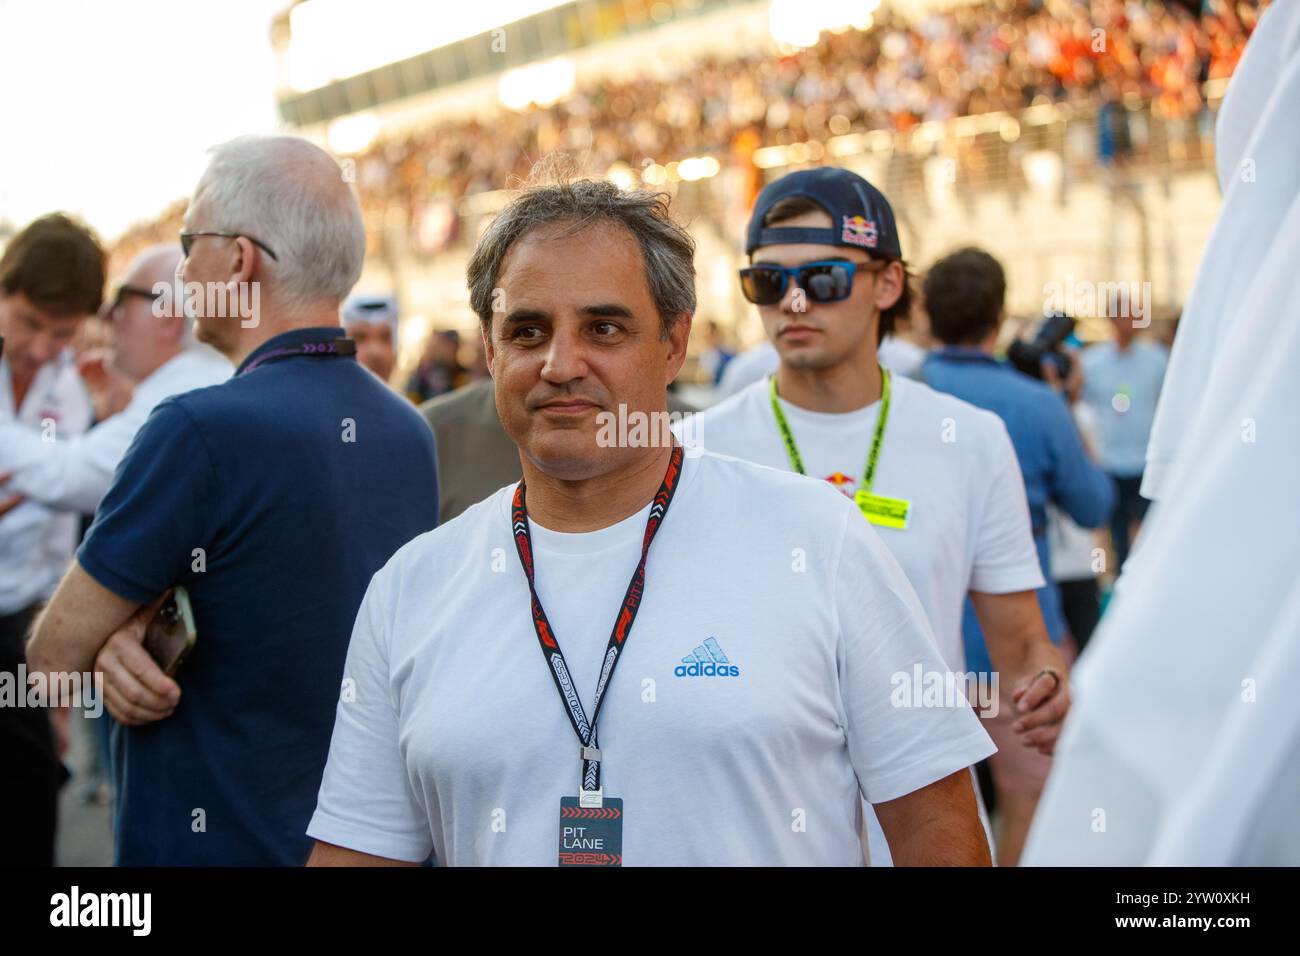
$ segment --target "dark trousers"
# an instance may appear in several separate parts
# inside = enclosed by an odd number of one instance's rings
[[[1083,579],[1057,582],[1059,592],[1061,597],[1062,609],[1068,628],[1075,641],[1078,652],[1082,653],[1091,635],[1099,622],[1100,612],[1100,601],[1099,590],[1096,578],[1090,577]]]
[[[48,711],[43,707],[0,706],[0,866],[53,866],[57,811],[57,794],[63,779],[62,766],[57,754]],[[35,614],[34,607],[12,615],[0,616],[0,673],[14,674],[15,693],[26,697],[26,686],[17,684],[18,666],[25,660],[24,643]]]
[[[1142,475],[1124,477],[1112,475],[1117,491],[1116,504],[1111,517],[1110,530],[1117,561],[1116,572],[1121,572],[1130,550],[1130,529],[1133,524],[1142,521],[1149,503],[1140,493]]]

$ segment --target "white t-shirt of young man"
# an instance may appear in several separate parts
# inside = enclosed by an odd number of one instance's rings
[[[651,547],[639,613],[609,685],[598,723],[603,792],[624,800],[624,865],[862,865],[862,803],[894,800],[981,760],[995,749],[969,706],[905,707],[895,675],[944,668],[924,614],[902,571],[856,508],[821,482],[705,453],[685,460],[676,495]],[[580,748],[533,631],[529,593],[511,533],[511,486],[402,548],[372,580],[355,623],[328,762],[309,834],[318,840],[389,858],[419,862],[432,850],[445,865],[556,865],[559,851],[561,798],[578,795]],[[537,590],[587,713],[614,619],[640,555],[648,508],[595,533],[557,533],[530,521]]]
[[[79,515],[54,511],[33,499],[24,500],[0,520],[0,616],[15,614],[39,602],[48,600],[71,563],[78,538]],[[94,410],[70,349],[65,349],[56,357],[38,367],[20,408],[15,406],[11,372],[7,360],[0,358],[0,431],[7,426],[31,430],[40,435],[43,443],[72,439],[89,430]],[[0,498],[15,492],[13,488],[2,488]]]
[[[994,594],[1033,590],[1044,584],[1032,533],[1023,477],[1004,423],[993,413],[898,375],[892,375],[890,409],[872,488],[874,494],[910,501],[906,531],[876,525],[880,538],[901,565],[926,612],[948,666],[958,672],[966,670],[961,625],[964,598],[971,589]],[[880,402],[843,414],[814,413],[778,398],[808,475],[823,480],[851,500],[863,478]],[[705,450],[789,471],[792,465],[771,406],[769,378],[694,416],[690,434]]]

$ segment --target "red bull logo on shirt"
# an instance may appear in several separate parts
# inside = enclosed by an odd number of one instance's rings
[[[840,472],[837,472],[824,479],[842,493],[848,497],[852,497],[856,488],[856,483],[853,478]]]
[[[878,232],[876,223],[859,215],[854,217],[843,216],[841,241],[868,248],[876,248],[878,239]]]

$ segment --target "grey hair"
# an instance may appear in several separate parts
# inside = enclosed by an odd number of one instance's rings
[[[579,180],[526,184],[493,221],[477,243],[466,272],[471,306],[486,330],[490,329],[495,288],[503,261],[514,243],[531,231],[545,225],[567,223],[573,225],[567,236],[599,223],[619,224],[629,230],[640,246],[649,289],[661,320],[661,336],[666,337],[673,323],[684,313],[694,313],[696,306],[694,255],[695,242],[683,226],[674,220],[669,210],[670,196],[639,189],[626,191],[605,180]]]
[[[211,149],[211,159],[196,188],[192,205],[204,218],[201,228],[242,233],[258,239],[275,251],[277,260],[263,257],[267,277],[278,299],[291,307],[328,300],[341,302],[360,278],[365,252],[365,231],[359,204],[336,161],[325,151],[303,139],[289,136],[242,136]]]

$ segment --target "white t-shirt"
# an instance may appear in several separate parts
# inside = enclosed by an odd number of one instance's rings
[[[922,366],[927,355],[927,350],[908,340],[888,335],[879,343],[877,352],[879,363],[895,375],[915,379],[920,379]]]
[[[52,509],[93,514],[110,486],[118,465],[153,408],[166,397],[226,381],[234,371],[228,361],[207,346],[198,346],[176,354],[135,386],[130,402],[121,412],[112,415],[83,434],[72,435],[65,440],[45,441],[37,431],[16,422],[0,422],[0,472],[14,472],[8,489]]]
[[[898,375],[892,375],[890,412],[873,482],[873,493],[911,501],[907,530],[877,527],[880,536],[904,570],[924,607],[947,663],[955,671],[966,670],[961,621],[966,592],[1007,593],[1036,589],[1044,584],[1033,539],[1023,478],[1004,423],[994,414]],[[808,475],[825,480],[851,499],[863,477],[880,402],[846,414],[815,413],[780,400]],[[785,471],[792,467],[771,407],[768,378],[694,417],[694,437],[710,452],[742,458]]]
[[[50,597],[71,562],[77,541],[79,519],[76,514],[55,512],[33,500],[25,500],[0,520],[0,615],[13,614]],[[7,360],[0,358],[0,429],[11,426],[35,430],[44,442],[79,436],[87,430],[94,415],[90,399],[78,373],[71,350],[64,350],[57,358],[38,367],[21,408],[15,408],[11,373]],[[15,488],[0,488],[0,498],[17,492]]]
[[[1275,3],[1265,10],[1229,85],[1217,122],[1215,155],[1225,199],[1185,309],[1153,433],[1143,495],[1157,498],[1096,634],[1071,677],[1077,692],[1021,861],[1027,865],[1190,866],[1296,866],[1300,861],[1295,794],[1300,793],[1300,713],[1293,688],[1300,669],[1300,539],[1296,535],[1295,475],[1300,472],[1295,412],[1300,405],[1300,325],[1291,318],[1300,289],[1294,254],[1300,241],[1300,131],[1294,108],[1300,97],[1300,3]],[[1088,823],[1105,807],[1107,833],[1101,838]]]
[[[923,613],[901,570],[854,507],[816,481],[706,454],[687,459],[675,498],[650,551],[645,592],[633,631],[607,690],[599,724],[604,793],[625,800],[622,853],[626,865],[862,864],[860,800],[893,800],[979,761],[995,749],[969,706],[897,707],[897,675],[944,670]],[[421,861],[432,851],[446,864],[556,865],[560,799],[579,792],[579,746],[532,630],[529,594],[511,533],[511,486],[402,548],[372,580],[354,628],[330,754],[309,836],[394,860]],[[564,534],[531,524],[538,592],[588,712],[610,628],[640,554],[648,508],[591,534]],[[723,677],[689,676],[681,664],[709,639],[739,674]]]
[[[1046,508],[1048,520],[1046,536],[1049,550],[1050,564],[1054,580],[1058,582],[1072,582],[1096,578],[1094,551],[1097,547],[1094,531],[1080,526],[1074,522],[1061,510],[1049,503]],[[1080,402],[1073,405],[1071,411],[1086,448],[1091,452],[1096,446],[1096,415],[1088,405]]]

